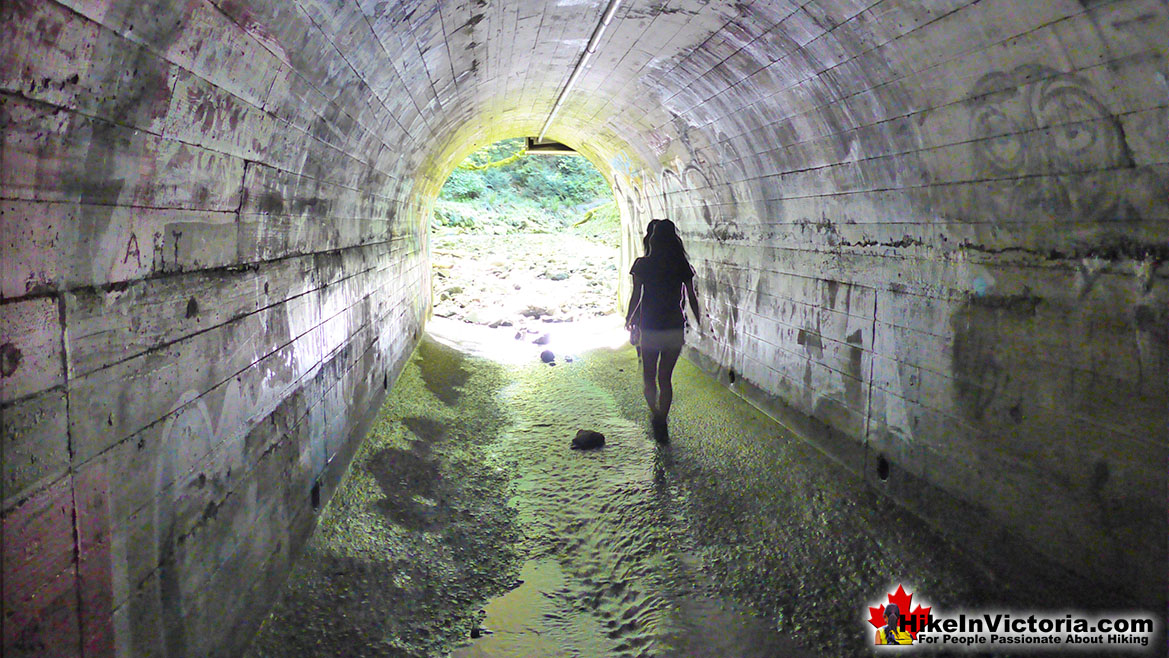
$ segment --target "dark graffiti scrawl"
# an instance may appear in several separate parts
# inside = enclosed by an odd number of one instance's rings
[[[997,221],[1090,220],[1132,219],[1140,204],[1133,204],[1143,185],[1133,185],[1133,175],[1118,175],[1118,170],[1134,168],[1122,125],[1098,97],[1092,84],[1078,75],[1062,73],[1042,65],[1028,64],[1007,72],[995,72],[984,76],[974,85],[968,97],[970,145],[976,179],[1001,188],[994,194],[972,192]],[[1148,175],[1138,172],[1138,180]],[[971,202],[972,209],[982,204]]]

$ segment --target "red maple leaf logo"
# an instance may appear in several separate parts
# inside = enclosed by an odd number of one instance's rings
[[[907,630],[916,642],[919,630],[924,629],[929,619],[930,607],[919,606],[910,613],[909,612],[912,601],[912,595],[906,592],[900,583],[896,592],[887,596],[888,602],[896,605],[901,613],[900,627]],[[884,605],[869,608],[870,614],[869,623],[878,628],[884,627],[886,623],[883,613]]]

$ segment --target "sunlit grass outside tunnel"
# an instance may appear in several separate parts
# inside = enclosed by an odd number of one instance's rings
[[[565,323],[597,320],[613,313],[617,306],[619,215],[607,182],[582,155],[525,155],[523,139],[508,139],[474,152],[449,176],[436,201],[432,220],[433,314],[444,334],[466,328],[440,319],[493,328],[508,328],[510,340],[546,346],[555,335],[571,333],[556,329]]]

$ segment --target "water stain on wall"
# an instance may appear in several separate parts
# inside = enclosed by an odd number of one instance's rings
[[[981,423],[990,406],[1005,395],[1011,380],[1009,363],[1005,363],[1004,343],[1013,339],[1025,340],[1041,299],[1031,294],[1000,296],[992,295],[972,297],[951,316],[950,324],[954,334],[952,360],[955,394],[959,407],[968,420]]]

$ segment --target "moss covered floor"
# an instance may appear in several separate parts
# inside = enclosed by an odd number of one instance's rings
[[[909,514],[882,506],[864,484],[684,360],[677,366],[670,444],[658,445],[651,437],[633,348],[597,350],[549,367],[538,360],[506,366],[441,344],[427,336],[406,367],[292,574],[282,596],[252,646],[251,656],[699,656],[866,655],[872,650],[868,611],[899,583],[935,605],[970,607],[1001,601],[1002,591],[978,567]],[[570,438],[582,427],[602,432],[608,439],[602,450],[570,451]],[[1017,603],[1030,595],[1010,594]]]

